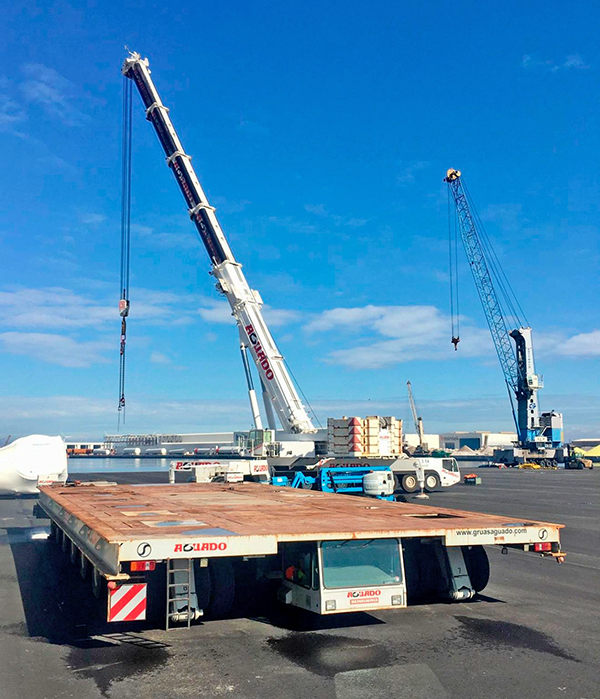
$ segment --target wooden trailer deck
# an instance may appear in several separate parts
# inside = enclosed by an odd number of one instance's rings
[[[564,525],[415,504],[387,501],[251,483],[227,484],[186,483],[158,485],[105,485],[49,486],[41,487],[40,503],[54,521],[76,539],[84,537],[99,550],[98,539],[103,546],[116,547],[117,561],[151,558],[162,558],[274,554],[280,541],[309,540],[366,539],[396,537],[445,537],[446,545],[497,544],[521,544],[559,541],[559,530]]]

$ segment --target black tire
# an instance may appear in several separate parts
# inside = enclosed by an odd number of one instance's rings
[[[211,578],[208,567],[200,567],[199,561],[197,558],[194,565],[195,581],[195,586],[199,609],[200,609],[206,612],[209,606],[211,598]]]
[[[436,548],[442,544],[424,544],[418,539],[404,539],[403,544],[403,552],[408,604],[420,603],[438,598],[443,592],[440,583],[444,580],[440,567]]]
[[[68,554],[70,545],[70,540],[63,530],[62,532],[61,543],[61,547],[62,551],[65,555]]]
[[[440,485],[440,480],[437,474],[433,472],[427,472],[425,475],[425,490],[428,492],[432,492],[438,489]]]
[[[408,493],[414,493],[418,488],[418,480],[415,474],[405,474],[401,479],[401,486],[404,491]]]
[[[58,535],[59,530],[56,524],[53,520],[51,520],[50,525],[50,529],[49,540],[55,543],[57,543],[59,534]]]
[[[476,592],[480,592],[487,586],[490,576],[490,566],[487,554],[483,546],[478,545],[467,547],[462,547],[463,555],[472,586]]]
[[[231,610],[234,601],[235,591],[235,579],[233,567],[229,559],[216,559],[209,560],[210,588],[210,602],[206,610],[206,614],[211,618],[222,618],[228,615]]]
[[[410,604],[414,603],[420,599],[420,574],[416,550],[416,542],[406,539],[403,543],[403,557],[406,589],[407,593],[407,603]]]

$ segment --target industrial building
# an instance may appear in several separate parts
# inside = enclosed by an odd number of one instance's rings
[[[471,432],[452,432],[439,435],[439,448],[450,450],[457,450],[463,447],[468,447],[473,450],[479,450],[488,448],[503,447],[511,447],[517,440],[517,436],[515,432],[501,432],[479,431]]]

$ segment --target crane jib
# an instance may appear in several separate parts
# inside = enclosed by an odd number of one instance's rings
[[[153,125],[159,140],[185,199],[189,209],[194,209],[197,205],[202,203],[196,193],[196,189],[184,164],[185,155],[175,155],[177,149],[172,137],[165,125],[160,109],[154,109],[149,113],[147,118]],[[220,264],[228,257],[221,245],[216,235],[212,224],[204,210],[200,209],[192,217],[198,232],[211,260],[215,264]],[[149,91],[140,71],[134,66],[126,73],[126,77],[132,77],[138,89],[144,104],[147,110],[154,102],[154,98]]]

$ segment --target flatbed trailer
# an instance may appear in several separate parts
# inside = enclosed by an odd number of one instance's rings
[[[95,595],[107,597],[107,621],[138,621],[146,618],[148,604],[159,604],[165,611],[167,629],[176,622],[189,624],[206,610],[214,616],[226,615],[230,610],[239,571],[249,569],[261,587],[271,586],[279,602],[321,614],[401,608],[420,597],[435,593],[457,601],[469,599],[487,585],[489,566],[483,545],[521,548],[562,560],[559,533],[563,525],[452,509],[244,482],[235,484],[195,483],[147,485],[121,485],[101,483],[40,487],[40,505],[51,520],[52,535],[86,578],[90,574]],[[166,598],[152,602],[147,590],[159,576]]]

